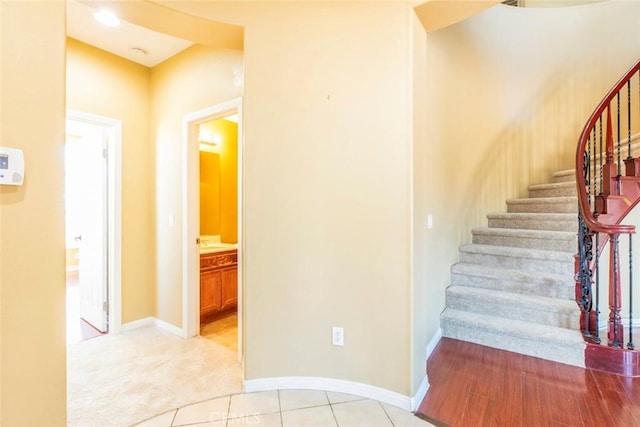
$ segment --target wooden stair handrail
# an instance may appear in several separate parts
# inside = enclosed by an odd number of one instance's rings
[[[603,224],[598,222],[591,209],[589,203],[589,197],[587,193],[585,177],[582,172],[584,169],[584,156],[585,150],[590,133],[605,110],[610,107],[610,103],[617,94],[640,69],[640,60],[627,71],[627,72],[609,92],[605,97],[598,105],[587,122],[580,135],[576,152],[576,180],[579,208],[586,225],[592,232],[600,232],[608,234],[630,234],[635,233],[635,226],[631,225],[613,224]]]
[[[599,103],[581,131],[576,150],[576,181],[579,211],[578,220],[578,252],[575,256],[575,290],[576,302],[580,309],[580,329],[587,346],[585,353],[585,366],[592,369],[603,370],[625,376],[640,376],[640,351],[636,350],[633,341],[633,266],[632,235],[637,230],[634,225],[620,224],[640,201],[640,157],[633,157],[631,149],[632,115],[632,98],[640,101],[640,85],[635,90],[632,96],[632,80],[638,74],[640,84],[640,60],[638,60],[619,80]],[[629,258],[628,271],[628,285],[623,283],[621,269],[620,234],[627,234],[629,241],[627,252]],[[601,345],[600,304],[606,304],[608,308],[606,345]],[[621,108],[626,108],[627,157],[622,161]],[[624,324],[622,317],[622,286],[628,286],[629,303],[628,310],[628,327]],[[600,275],[600,257],[603,247],[608,244],[610,249],[604,277]],[[616,118],[615,142],[612,115]],[[601,277],[606,283],[606,290],[601,287]],[[624,91],[627,100],[622,101],[621,96]],[[628,335],[628,340],[625,344],[625,328]],[[604,298],[599,297],[604,292]]]

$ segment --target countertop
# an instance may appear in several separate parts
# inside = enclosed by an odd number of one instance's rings
[[[237,250],[237,244],[225,243],[219,243],[205,243],[200,245],[200,254],[206,254],[226,251],[231,250]]]

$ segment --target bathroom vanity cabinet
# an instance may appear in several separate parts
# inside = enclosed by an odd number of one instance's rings
[[[200,257],[200,320],[201,324],[207,323],[217,318],[230,313],[237,309],[237,249],[201,254]]]

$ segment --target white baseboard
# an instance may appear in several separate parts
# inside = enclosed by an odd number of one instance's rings
[[[375,400],[395,406],[408,411],[411,410],[411,398],[402,394],[374,386],[356,382],[328,378],[316,377],[275,377],[273,378],[268,378],[249,380],[244,380],[244,392],[252,392],[293,389],[312,390],[318,390],[345,393],[364,397]]]
[[[178,336],[180,337],[184,337],[184,333],[183,329],[169,323],[165,321],[155,318],[154,319],[154,325],[158,328]]]
[[[427,346],[426,353],[426,360],[429,360],[428,359],[435,349],[437,345],[443,337],[441,328],[438,328],[438,329],[430,341]]]
[[[181,337],[183,337],[183,330],[169,323],[154,317],[147,317],[126,323],[121,325],[121,331],[125,332],[145,327],[154,326],[160,329]]]
[[[430,385],[426,376],[426,374],[414,396],[410,398],[410,411],[414,413],[426,395]]]
[[[125,332],[137,329],[154,325],[154,317],[147,317],[140,319],[134,321],[125,323],[121,325],[121,332]]]
[[[410,410],[414,413],[426,395],[430,385],[425,371],[425,376],[413,397],[410,398]],[[439,328],[434,335],[428,344],[426,349],[425,362],[427,361],[430,356],[433,352],[440,341],[442,337],[442,330]],[[425,370],[426,368],[426,363],[425,364]]]
[[[601,319],[598,324],[599,331],[600,330],[606,331],[608,328],[608,317],[603,320]],[[631,323],[633,328],[636,329],[636,328],[640,328],[640,318],[634,317],[634,318]],[[624,326],[625,328],[628,327],[629,323],[629,318],[621,318],[620,324]],[[601,318],[606,316],[601,314]]]

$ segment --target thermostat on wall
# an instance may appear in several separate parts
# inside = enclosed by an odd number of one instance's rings
[[[0,147],[0,185],[22,185],[24,177],[24,160],[23,151],[19,149],[4,147]]]

